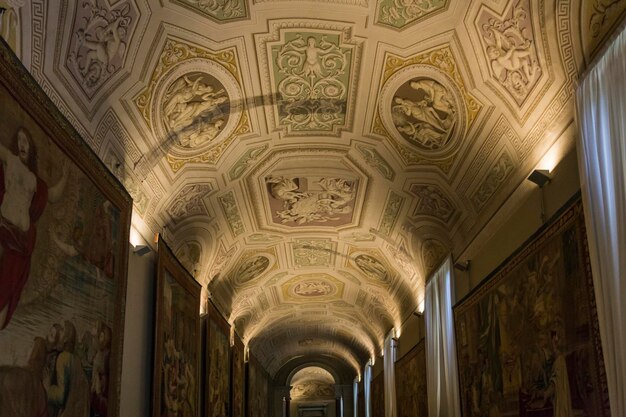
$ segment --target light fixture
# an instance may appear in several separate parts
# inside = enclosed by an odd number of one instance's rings
[[[457,262],[454,264],[454,268],[464,272],[468,271],[470,269],[471,261],[469,260],[464,261],[466,262]]]
[[[139,256],[142,256],[150,252],[151,250],[151,248],[147,245],[136,245],[135,247],[134,245],[133,253]]]
[[[542,188],[551,180],[550,172],[547,170],[534,169],[530,175],[527,179]]]

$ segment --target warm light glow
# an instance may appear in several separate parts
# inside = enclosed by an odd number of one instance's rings
[[[130,231],[129,239],[129,243],[134,247],[135,247],[143,243],[143,239],[141,236],[139,232],[135,227],[131,226]]]
[[[394,337],[397,339],[399,339],[401,334],[401,326],[397,326],[394,330]]]
[[[568,135],[564,135],[552,145],[541,159],[535,168],[539,170],[546,170],[551,173],[554,169],[560,162],[568,151],[571,140],[568,140]]]
[[[424,299],[423,299],[418,302],[418,304],[417,311],[421,314],[423,314],[425,309],[425,303]]]

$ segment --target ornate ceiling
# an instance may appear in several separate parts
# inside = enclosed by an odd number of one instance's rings
[[[448,252],[459,256],[564,131],[573,125],[575,80],[626,9],[626,1],[516,0],[338,0],[316,1],[231,0],[68,0],[58,7],[44,0],[0,0],[9,11],[3,18],[3,32],[37,80],[135,199],[133,224],[146,237],[160,231],[255,354],[273,375],[292,357],[333,358],[358,370],[368,358],[380,354],[384,335],[399,325],[422,304],[425,278]]]

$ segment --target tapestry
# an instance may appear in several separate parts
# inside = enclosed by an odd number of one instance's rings
[[[9,416],[74,415],[101,417],[118,416],[123,339],[129,232],[132,200],[22,66],[0,38],[0,414]]]
[[[229,357],[230,345],[229,337],[230,333],[228,324],[213,304],[209,302],[207,326],[207,346],[205,363],[209,366],[204,372],[207,374],[207,384],[205,388],[206,417],[222,417],[229,414],[230,394],[230,361]]]
[[[424,339],[423,339],[400,359],[396,361],[395,366],[396,399],[397,403],[397,411],[399,417],[428,417],[426,369],[425,346]]]
[[[382,372],[372,379],[371,386],[371,393],[372,417],[385,417],[384,387],[384,372]]]
[[[232,387],[231,394],[232,417],[244,417],[244,396],[245,378],[244,345],[239,336],[235,332],[234,337],[234,343],[231,350],[231,373],[232,377],[231,386]]]
[[[164,241],[159,236],[158,249],[156,289],[155,346],[153,377],[152,417],[168,417],[176,415],[195,417],[199,416],[200,346],[200,319],[199,315],[201,287],[179,262]]]
[[[462,410],[464,417],[494,415],[520,416],[524,417],[569,416],[609,417],[608,394],[599,336],[594,294],[586,240],[582,203],[577,200],[536,234],[471,293],[454,308]]]
[[[268,394],[269,376],[258,361],[251,354],[248,364],[248,385],[246,390],[247,402],[246,411],[247,409],[247,417],[268,417],[269,413],[269,403]]]

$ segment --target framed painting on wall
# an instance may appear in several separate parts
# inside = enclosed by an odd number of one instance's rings
[[[461,400],[463,416],[504,415],[526,417],[567,416],[610,417],[607,388],[587,245],[582,203],[578,198],[538,232],[465,298],[454,307]]]
[[[119,412],[129,232],[132,201],[130,197],[25,70],[4,42],[0,39],[0,400],[3,415],[75,415],[117,417]]]
[[[424,338],[400,359],[395,362],[395,377],[398,417],[428,417],[427,394],[427,382],[426,369],[425,346]]]
[[[206,357],[205,362],[208,368],[203,371],[206,373],[207,383],[205,389],[206,417],[221,417],[229,414],[230,394],[230,362],[229,358],[230,344],[230,328],[227,322],[211,301],[208,304],[208,316],[206,322],[207,345],[205,353]]]
[[[155,346],[153,376],[152,417],[166,417],[177,415],[199,417],[200,345],[200,300],[201,286],[178,261],[170,249],[159,237],[156,282],[155,319]]]

